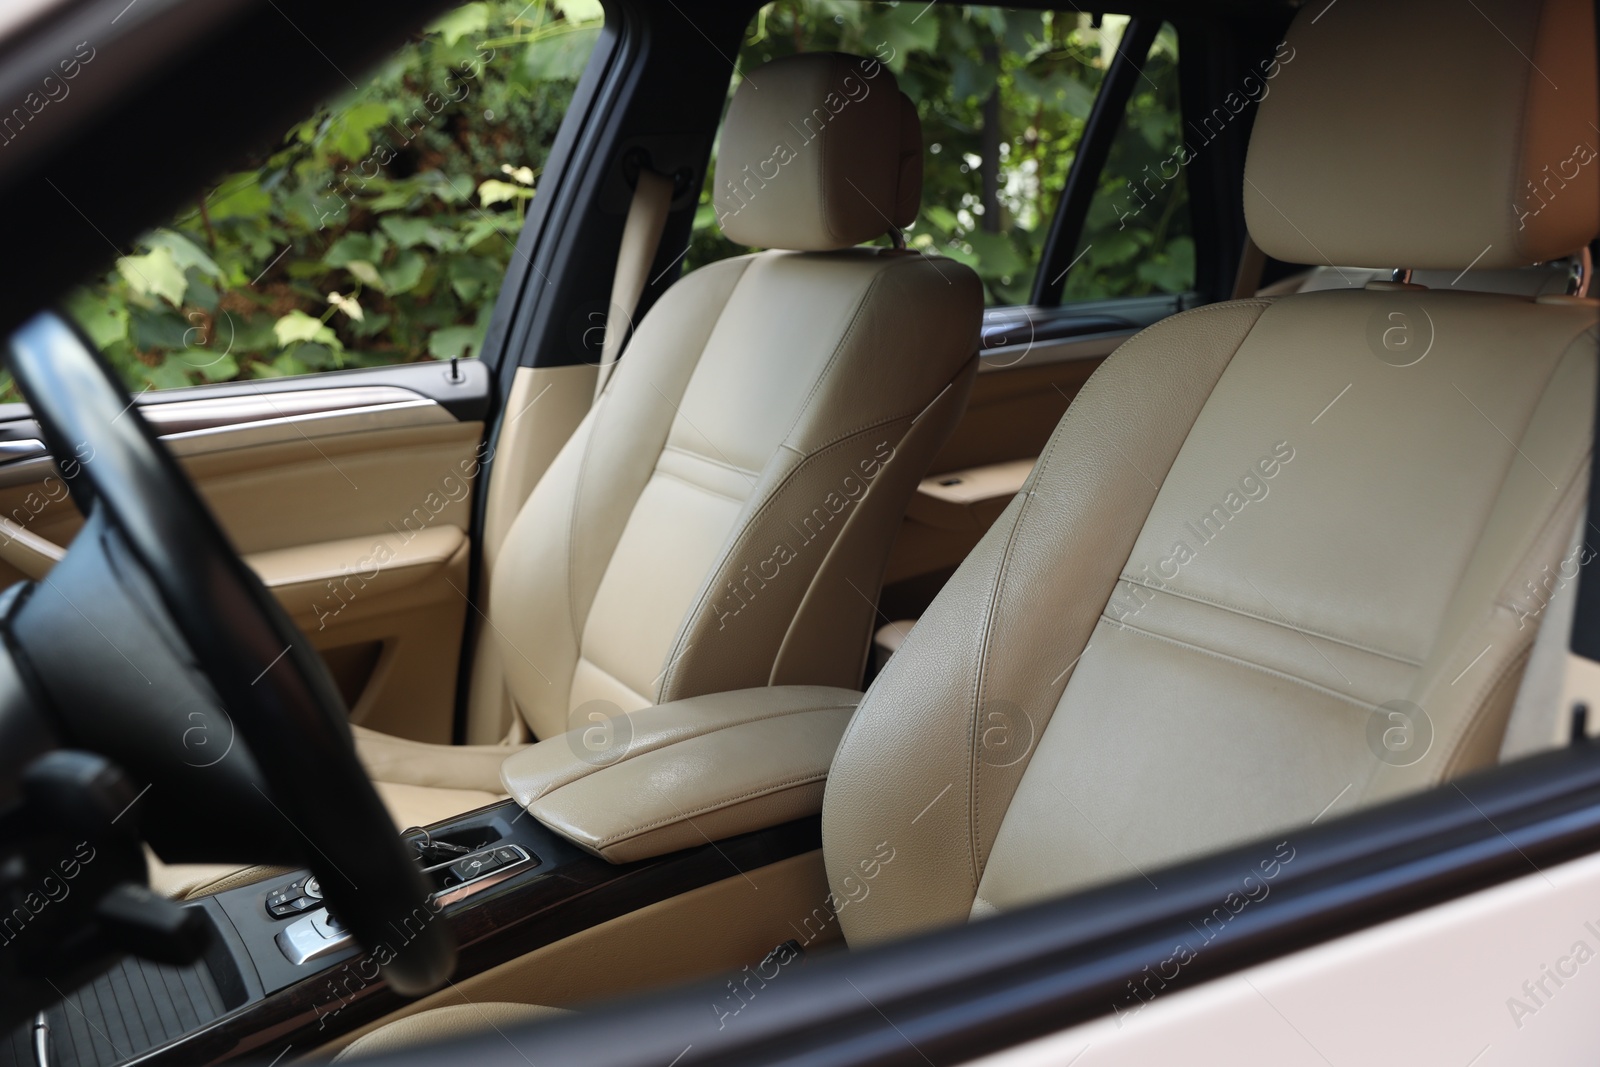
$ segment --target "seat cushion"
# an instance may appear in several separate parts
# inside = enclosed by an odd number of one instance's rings
[[[377,782],[401,783],[412,786],[497,794],[502,793],[500,769],[505,759],[525,746],[500,744],[488,745],[442,745],[403,739],[354,725],[352,729],[359,758],[370,777]]]
[[[573,1013],[558,1008],[501,1002],[483,1002],[434,1008],[399,1019],[359,1038],[337,1054],[333,1061],[339,1062],[392,1052],[493,1030],[504,1035],[504,1031],[538,1021],[556,1018]],[[513,1040],[507,1036],[506,1041],[515,1049]]]

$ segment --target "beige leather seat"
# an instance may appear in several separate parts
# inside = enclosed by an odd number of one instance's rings
[[[1169,318],[1128,341],[1091,379],[1061,422],[1026,486],[947,585],[867,694],[833,762],[823,817],[825,859],[848,941],[854,947],[991,914],[1262,835],[1275,834],[1492,763],[1534,633],[1516,601],[1525,581],[1558,562],[1584,503],[1595,385],[1597,302],[1380,286],[1211,305]],[[1479,12],[1447,0],[1349,0],[1304,8],[1288,38],[1295,51],[1260,108],[1245,174],[1246,217],[1257,244],[1280,260],[1425,268],[1510,267],[1572,254],[1600,231],[1600,161],[1590,159],[1534,216],[1513,214],[1528,185],[1593,138],[1597,92],[1591,7],[1581,0],[1478,0]],[[1413,709],[1411,743],[1383,742],[1394,710]],[[885,843],[895,851],[864,894],[850,891]]]
[[[880,578],[909,496],[961,413],[975,372],[983,290],[973,271],[952,261],[894,249],[855,247],[915,220],[921,197],[922,143],[916,109],[878,62],[819,52],[775,61],[735,95],[723,128],[716,179],[719,222],[731,241],[773,250],[714,263],[678,280],[641,321],[605,392],[540,481],[507,534],[492,581],[487,638],[499,642],[510,697],[537,739],[565,732],[572,712],[627,710],[703,693],[789,683],[859,688],[869,648]],[[424,745],[357,728],[358,749],[400,827],[426,824],[499,799],[506,747]],[[205,890],[193,867],[155,872],[161,886]],[[839,109],[839,86],[859,86]]]

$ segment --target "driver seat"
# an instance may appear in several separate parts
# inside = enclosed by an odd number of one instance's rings
[[[916,109],[879,61],[835,53],[813,53],[775,60],[737,90],[724,123],[716,172],[718,222],[731,242],[770,250],[709,264],[677,281],[642,319],[604,392],[536,485],[497,551],[485,638],[497,644],[508,700],[535,739],[651,705],[709,693],[786,683],[859,689],[874,627],[880,579],[909,498],[964,408],[976,370],[983,297],[977,274],[952,260],[886,247],[856,247],[915,221],[922,190],[922,138]],[[504,798],[499,767],[516,746],[424,744],[356,727],[357,750],[399,828],[427,825]],[[152,885],[170,894],[207,892],[230,867],[152,867]]]
[[[1138,876],[1161,866],[1434,785],[1493,761],[1538,626],[1528,586],[1559,564],[1585,503],[1596,380],[1597,300],[1437,290],[1381,281],[1359,288],[1208,305],[1164,320],[1124,344],[1092,377],[1061,421],[1027,483],[939,595],[863,699],[832,764],[823,814],[824,859],[848,944],[858,947],[995,914],[1113,879],[1149,893]],[[1479,11],[1444,0],[1349,0],[1303,8],[1287,38],[1293,52],[1259,109],[1245,172],[1244,212],[1256,244],[1281,261],[1427,268],[1514,267],[1574,254],[1600,232],[1600,161],[1587,146],[1598,121],[1592,7],[1584,0],[1478,0]],[[357,1055],[391,1047],[394,1030],[379,1029],[350,1047]],[[1292,863],[1292,844],[1265,857]]]

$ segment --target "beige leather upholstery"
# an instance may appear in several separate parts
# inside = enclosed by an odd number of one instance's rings
[[[887,248],[850,248],[914,214],[920,191],[920,134],[915,114],[886,69],[842,56],[803,55],[771,63],[749,77],[763,83],[763,103],[736,107],[726,123],[723,163],[772,136],[775,114],[824,115],[783,175],[762,190],[760,211],[740,213],[739,241],[776,248],[826,248],[832,251],[771,251],[709,265],[677,282],[644,317],[602,395],[530,493],[497,549],[486,638],[496,642],[507,697],[537,738],[555,737],[583,719],[572,715],[596,700],[608,715],[709,693],[771,685],[859,686],[865,668],[885,561],[909,497],[958,418],[974,376],[983,297],[977,275],[960,263]],[[423,745],[357,730],[357,749],[399,825],[424,825],[502,798],[498,762],[511,747]],[[747,807],[786,819],[804,793]],[[839,188],[864,189],[870,212],[838,204]],[[838,76],[847,107],[830,97]]]
[[[712,264],[678,281],[643,319],[602,398],[548,470],[508,532],[492,581],[491,602],[507,687],[538,738],[565,732],[572,711],[596,699],[626,710],[704,693],[774,684],[859,685],[874,617],[874,601],[889,545],[917,480],[958,416],[971,380],[982,297],[976,275],[952,262],[885,249],[848,248],[826,252],[773,251]],[[905,118],[891,73],[882,69],[740,216],[738,239],[768,246],[810,247],[791,227],[804,219],[837,235],[828,248],[882,234],[890,220],[875,213],[873,224],[815,196],[816,182],[896,189],[907,170],[898,152],[858,152],[858,141],[898,143]],[[778,61],[750,74],[763,104],[737,103],[751,95],[741,88],[724,132],[723,165],[745,144],[765,141],[773,113],[804,114],[823,105],[832,73],[849,69],[844,57],[807,55]]]
[[[823,809],[824,853],[842,927],[852,947],[986,915],[1112,878],[1145,876],[1171,861],[1425,786],[1494,760],[1535,631],[1524,596],[1565,555],[1587,488],[1600,301],[1385,287],[1213,304],[1168,319],[1132,338],[1105,362],[1068,410],[1024,486],[931,606],[864,698],[833,761]],[[1407,100],[1438,104],[1427,118],[1452,135],[1487,114],[1492,138],[1473,133],[1473,156],[1435,139],[1423,143],[1482,177],[1509,159],[1524,170],[1526,144],[1582,139],[1593,96],[1593,68],[1563,60],[1563,42],[1579,41],[1592,62],[1592,19],[1574,3],[1484,4],[1501,29],[1429,3],[1348,0],[1304,8],[1290,37],[1304,57],[1281,71],[1256,127],[1252,169],[1315,148],[1317,201],[1297,201],[1296,232],[1309,245],[1336,245],[1343,260],[1466,268],[1488,234],[1504,238],[1503,201],[1406,193],[1409,215],[1395,218],[1367,180],[1397,159],[1414,175],[1437,174],[1431,154],[1375,136]],[[1478,80],[1505,87],[1507,62],[1485,43],[1502,30],[1578,88],[1575,107],[1504,122]],[[1514,254],[1550,258],[1575,252],[1597,229],[1591,191],[1551,202],[1539,232]],[[1341,60],[1342,85],[1382,87],[1358,109],[1330,88],[1322,47]],[[857,869],[891,847],[867,895],[850,892]],[[1391,741],[1394,710],[1409,710],[1410,740]],[[1261,246],[1295,260],[1281,232]],[[1440,41],[1465,50],[1471,64],[1440,54]],[[1337,18],[1317,44],[1310,22]]]
[[[920,124],[914,105],[898,89],[893,75],[878,60],[833,53],[807,53],[773,63],[749,74],[735,93],[722,131],[714,184],[718,223],[730,240],[755,247],[819,251],[847,248],[883,235],[890,226],[905,227],[914,221],[920,205],[923,166]]]
[[[642,321],[604,394],[532,491],[497,550],[487,639],[496,641],[509,699],[539,738],[564,733],[571,713],[590,701],[606,701],[608,713],[711,692],[782,683],[858,686],[870,642],[876,592],[895,528],[918,479],[958,416],[971,381],[983,297],[975,274],[952,262],[880,249],[843,249],[824,253],[770,252],[711,265],[678,281]],[[827,108],[834,73],[865,80],[847,110],[832,118],[782,177],[762,191],[762,211],[741,215],[741,241],[780,248],[817,246],[785,229],[801,219],[841,236],[824,247],[837,248],[885,233],[891,220],[813,199],[815,182],[897,192],[913,210],[920,191],[920,134],[888,71],[858,72],[846,56],[803,56],[754,71],[768,104],[798,115]],[[400,823],[441,818],[500,796],[497,747],[416,746],[359,733],[358,748]],[[749,106],[729,117],[722,161],[771,132]],[[902,158],[902,139],[918,145],[915,165]],[[888,139],[892,152],[856,151]]]
[[[1283,64],[1260,108],[1247,161],[1244,203],[1250,232],[1263,251],[1288,262],[1461,269],[1521,266],[1570,254],[1600,231],[1600,106],[1594,64],[1593,9],[1588,0],[1474,0],[1408,0],[1375,8],[1337,3],[1312,25],[1312,17],[1298,18],[1287,39],[1294,59]]]
[[[819,813],[824,785],[837,744],[862,695],[856,691],[814,686],[786,686],[705,695],[643,709],[619,723],[605,723],[542,741],[506,760],[501,773],[506,790],[543,823],[585,849],[613,862],[631,862]]]
[[[437,1008],[421,1014],[404,1017],[356,1040],[334,1057],[334,1062],[343,1062],[430,1044],[489,1030],[502,1033],[538,1021],[556,1018],[571,1014],[563,1009],[501,1002],[483,1002]],[[506,1037],[511,1055],[517,1055],[514,1039]]]
[[[1595,380],[1595,302],[1388,287],[1216,304],[1171,318],[1138,335],[1107,360],[1070,408],[1024,488],[936,600],[867,694],[834,762],[824,808],[824,845],[835,892],[854,863],[886,839],[898,852],[867,900],[839,916],[853,946],[990,913],[1176,860],[1440,781],[1493,760],[1536,628],[1522,624],[1524,584],[1561,559],[1584,496]],[[1397,220],[1379,191],[1429,184],[1433,134],[1417,133],[1397,151],[1403,180],[1377,184],[1366,176],[1396,163],[1396,146],[1381,134],[1401,100],[1439,102],[1428,121],[1455,132],[1488,115],[1492,144],[1474,131],[1470,175],[1521,157],[1521,131],[1480,96],[1479,77],[1508,77],[1496,29],[1419,6],[1342,0],[1311,31],[1309,7],[1289,37],[1300,55],[1280,73],[1256,127],[1251,173],[1272,199],[1303,177],[1318,199],[1281,203],[1304,239],[1347,261],[1466,267],[1504,228],[1505,198],[1487,204],[1431,187]],[[1554,2],[1490,12],[1514,40],[1592,39],[1588,13]],[[1537,256],[1569,255],[1595,231],[1594,192],[1547,205]],[[1554,134],[1548,112],[1536,119],[1540,139],[1585,140],[1594,74],[1552,58],[1553,73],[1579,88]],[[1380,84],[1382,95],[1335,122],[1322,92],[1335,55],[1346,85]],[[1384,744],[1409,704],[1432,724],[1425,754]],[[1438,40],[1478,58],[1468,67],[1433,57]],[[1255,235],[1274,255],[1297,257],[1282,234]],[[1424,58],[1395,70],[1363,67],[1398,55]],[[1320,161],[1303,175],[1294,156]]]

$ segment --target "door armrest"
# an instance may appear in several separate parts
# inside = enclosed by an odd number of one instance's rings
[[[826,778],[837,746],[862,694],[851,690],[816,686],[782,686],[709,694],[642,709],[547,739],[509,756],[500,772],[506,791],[543,824],[595,855],[616,863],[632,862],[820,813]]]

